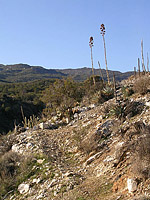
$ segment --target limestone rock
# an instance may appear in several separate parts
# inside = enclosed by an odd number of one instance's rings
[[[38,184],[40,182],[40,178],[36,178],[38,179],[33,179],[32,183],[34,183]]]
[[[137,190],[137,183],[134,179],[130,178],[128,178],[127,181],[127,186],[129,193],[131,193]]]
[[[45,159],[39,159],[38,158],[37,163],[42,164],[43,163]]]
[[[21,184],[18,186],[18,190],[20,193],[21,194],[27,193],[29,190],[29,184]]]
[[[99,152],[89,158],[84,164],[84,166],[91,164],[94,160],[100,157],[101,153],[102,152]]]
[[[39,126],[42,130],[47,129],[49,128],[49,124],[45,123],[43,123],[43,122],[39,124]]]
[[[145,105],[149,107],[150,107],[150,102],[145,102]]]
[[[12,151],[17,153],[19,150],[17,144],[14,144],[12,147]]]

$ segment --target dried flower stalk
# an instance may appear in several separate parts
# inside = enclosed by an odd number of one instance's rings
[[[109,74],[107,64],[106,50],[105,39],[104,37],[105,33],[105,28],[104,23],[103,25],[102,23],[100,28],[103,39],[104,47],[105,61],[106,66],[106,70],[107,76],[108,84],[110,84]]]

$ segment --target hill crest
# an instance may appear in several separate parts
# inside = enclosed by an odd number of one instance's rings
[[[88,77],[92,75],[92,71],[91,68],[86,67],[74,69],[47,69],[41,66],[31,66],[27,64],[25,64],[19,63],[21,64],[6,65],[0,64],[0,82],[6,82],[10,83],[15,82],[26,82],[36,80],[46,79],[50,78],[61,79],[65,77],[71,76],[75,81],[83,81],[87,79]],[[127,72],[123,73],[118,71],[114,71],[115,72],[116,80],[119,81],[126,79],[130,76],[133,75],[133,72]],[[104,69],[102,69],[103,76],[105,80],[107,79],[106,70]],[[95,76],[96,75],[100,75],[100,73],[99,69],[94,69]],[[109,71],[110,79],[112,79],[113,75],[113,71],[110,70]]]

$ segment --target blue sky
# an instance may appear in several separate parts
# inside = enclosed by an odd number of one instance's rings
[[[89,40],[90,35],[94,37],[94,45],[93,49],[94,67],[98,68],[97,62],[100,61],[102,68],[105,68],[105,62],[102,36],[100,34],[100,25],[104,22],[106,29],[105,37],[107,54],[108,66],[109,70],[129,71],[133,70],[133,66],[137,66],[137,62],[138,56],[141,60],[141,39],[143,39],[144,45],[144,58],[146,64],[146,58],[147,52],[150,54],[150,0],[0,0],[0,63],[5,64],[27,63],[26,64],[42,66],[46,68],[52,68],[57,69],[70,68],[91,67]]]

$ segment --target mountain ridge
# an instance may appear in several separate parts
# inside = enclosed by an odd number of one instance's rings
[[[41,66],[32,66],[27,64],[23,64],[22,63],[18,64],[6,65],[0,64],[0,82],[12,83],[15,82],[25,82],[37,80],[52,78],[53,79],[61,79],[70,76],[76,81],[83,81],[87,79],[88,77],[92,75],[92,71],[91,68],[87,67],[72,69],[71,68],[67,69],[47,69]],[[133,73],[132,71],[128,72],[124,72],[116,71],[109,70],[110,79],[112,79],[113,75],[113,72],[115,72],[116,80],[119,81],[126,79],[130,76],[134,74]],[[104,69],[102,69],[104,80],[107,80],[106,70]],[[100,74],[100,70],[98,69],[94,69],[95,76]]]

